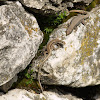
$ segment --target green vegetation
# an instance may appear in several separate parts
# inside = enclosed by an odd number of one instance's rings
[[[45,19],[45,17],[41,18],[41,20],[39,19],[38,21],[42,22],[40,24],[39,22],[42,32],[43,30],[44,35],[44,39],[42,44],[40,45],[40,49],[42,49],[44,45],[46,45],[49,39],[49,36],[56,27],[62,23],[63,23],[63,21],[66,17],[67,13],[66,15],[67,12],[65,11],[63,12],[62,12],[57,16],[58,15],[54,16],[52,15],[53,16],[48,16],[47,18],[47,15]]]
[[[28,69],[31,67],[31,63],[27,68],[18,74],[18,81],[17,82],[13,84],[12,88],[23,88],[27,90],[30,90],[31,89],[38,93],[39,91],[38,81],[34,79],[33,75],[32,77],[33,70],[32,69],[29,73]]]
[[[32,84],[34,77],[32,76],[33,70],[31,70],[30,73],[27,73],[29,72],[25,73],[25,77],[29,80],[25,83],[28,85],[28,84]]]
[[[53,15],[45,16],[40,15],[40,14],[35,16],[40,26],[40,27],[44,34],[44,39],[42,44],[41,44],[39,49],[42,49],[44,45],[46,45],[49,39],[49,36],[51,33],[57,26],[66,21],[71,17],[75,15],[76,15],[76,13],[72,13],[68,15],[70,16],[66,16],[66,12],[67,14],[66,10],[65,12],[61,13],[57,16],[58,15],[54,16]],[[18,78],[19,76],[17,83],[16,83],[12,86],[15,87],[19,88],[24,87],[24,88],[26,87],[30,89],[32,89],[38,92],[39,86],[38,88],[38,84],[36,80],[35,81],[33,76],[32,75],[33,71],[32,69],[29,73],[28,70],[30,66],[31,68],[31,65],[29,65],[26,69],[18,74]],[[98,4],[100,3],[100,0],[94,0],[88,7],[84,7],[87,8],[84,10],[90,10]],[[81,64],[85,63],[83,62],[86,56],[84,56],[84,52],[82,52],[83,51],[85,50],[86,51],[85,49],[89,49],[87,48],[82,48],[81,51],[82,53],[83,53],[82,60],[81,59]],[[83,40],[82,43],[82,47],[86,47],[86,46],[90,41],[87,39],[88,40]],[[86,55],[90,55],[92,52],[93,51],[88,51],[88,54]],[[94,38],[95,33],[93,36],[91,33],[91,37]],[[96,40],[94,40],[94,44],[96,44]],[[86,35],[88,38],[88,33]],[[84,45],[85,42],[86,45]],[[27,27],[26,28],[28,31]],[[92,47],[91,50],[93,49]],[[31,32],[30,30],[29,32]]]
[[[24,79],[23,78],[26,80],[25,83],[27,85],[32,84],[34,79],[33,75],[32,77],[33,71],[34,70],[30,70],[30,72],[28,72],[28,70],[31,65],[31,64],[27,67],[29,68],[26,68],[23,72],[19,73],[19,76],[21,76],[20,79]]]
[[[61,12],[53,22],[53,25],[58,25],[62,23],[64,18],[66,18],[67,13],[66,15],[67,12],[66,11],[62,12]]]
[[[52,32],[54,30],[51,28],[45,28],[44,31],[47,35],[48,34]]]
[[[47,34],[50,34],[56,27],[62,23],[64,18],[66,18],[66,11],[62,12],[64,13],[61,12],[57,17],[51,16],[46,20],[48,20],[45,27],[43,28],[43,32]],[[45,20],[45,22],[46,22],[46,21]],[[47,27],[47,25],[48,25],[48,26]]]
[[[86,10],[90,11],[92,8],[96,7],[96,5],[100,4],[100,0],[93,0],[90,5],[86,7]]]

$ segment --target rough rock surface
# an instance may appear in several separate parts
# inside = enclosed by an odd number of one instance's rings
[[[94,98],[94,100],[100,100],[100,94],[97,94]]]
[[[89,19],[88,17],[85,21],[86,24],[84,25],[81,23],[74,29],[70,35],[66,36],[66,32],[68,24],[71,22],[72,18],[68,20],[68,21],[61,25],[56,29],[53,32],[50,39],[52,40],[54,38],[58,38],[66,42],[66,43],[64,46],[64,48],[60,48],[54,51],[52,51],[52,54],[44,64],[42,67],[41,76],[41,81],[43,84],[56,85],[68,85],[74,87],[83,87],[91,85],[95,85],[100,84],[100,6],[98,7],[93,9],[89,14]],[[41,65],[40,60],[41,62],[42,56],[41,59],[34,60],[33,64],[34,66],[32,69],[35,71],[38,65]]]
[[[55,14],[56,15],[58,13],[66,11],[67,13],[66,14],[68,15],[68,12],[67,7],[74,7],[74,3],[83,1],[84,3],[89,4],[94,0],[70,0],[72,1],[68,0],[69,1],[65,0],[20,0],[21,3],[25,6],[31,8],[31,10],[37,13],[41,13],[42,15]]]
[[[94,97],[92,98],[95,100],[100,100],[100,84],[99,87],[98,86],[97,91]]]
[[[87,4],[88,5],[94,0],[73,0],[73,2],[83,2]]]
[[[24,90],[19,89],[15,89],[13,90],[8,92],[7,94],[0,96],[0,100],[81,100],[83,99],[75,98],[77,97],[71,95],[71,94],[64,95],[60,94],[60,96],[58,93],[54,92],[51,92],[47,91],[49,92],[44,91],[44,95],[42,94],[36,94],[33,92],[32,91],[30,92],[23,89]]]
[[[100,94],[97,94],[94,98],[94,100],[100,100]]]
[[[64,5],[63,6],[61,5],[62,0],[34,0],[34,3],[33,0],[20,0],[20,1],[23,5],[25,5],[26,7],[29,7],[32,8],[33,11],[37,13],[40,13],[44,15],[47,15],[47,14],[55,14],[61,12],[61,11],[66,11],[66,8],[65,7],[66,5]],[[63,7],[64,6],[64,7]]]
[[[55,4],[62,4],[60,3],[64,0],[48,0],[54,3]]]
[[[4,84],[10,80],[18,73],[27,67],[27,66],[34,57],[38,49],[40,44],[42,41],[43,35],[34,16],[28,13],[23,9],[22,5],[18,2],[12,3],[7,4],[9,5],[1,5],[0,8],[0,86]]]
[[[2,92],[7,92],[11,87],[14,82],[16,82],[18,77],[17,76],[16,74],[15,77],[13,77],[10,81],[5,84],[1,86],[0,85],[0,90],[4,91]]]

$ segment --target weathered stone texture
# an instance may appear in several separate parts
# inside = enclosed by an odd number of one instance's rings
[[[88,5],[94,0],[20,0],[21,3],[25,6],[30,8],[31,10],[32,11],[36,13],[38,13],[44,15],[48,15],[49,17],[50,14],[55,15],[59,14],[61,12],[65,12],[66,10],[66,15],[68,15],[69,14],[67,8],[68,7],[72,7],[70,8],[74,7],[74,3],[77,3],[82,2],[87,4]]]
[[[7,94],[0,96],[0,100],[83,100],[81,99],[76,97],[71,95],[72,94],[68,94],[64,95],[60,93],[60,94],[59,96],[59,92],[55,91],[51,92],[53,91],[44,91],[44,95],[42,94],[37,94],[32,91],[30,92],[23,89],[24,90],[19,89],[15,89],[13,90],[8,92]]]
[[[66,42],[66,45],[64,45],[64,48],[59,48],[58,50],[52,51],[52,55],[49,58],[44,64],[42,68],[42,72],[41,73],[42,77],[41,78],[41,82],[45,84],[56,85],[68,85],[74,87],[83,87],[91,85],[95,85],[100,84],[100,7],[96,7],[98,8],[94,8],[89,14],[89,19],[88,17],[85,21],[86,24],[84,25],[81,23],[74,29],[70,35],[66,36],[66,31],[68,27],[68,26],[73,18],[69,19],[68,21],[61,25],[56,29],[53,32],[50,39],[58,38]],[[38,60],[34,61],[33,65],[34,65],[33,69],[37,68],[38,63],[38,61],[41,66],[40,62],[40,57]]]
[[[43,36],[42,32],[41,32],[37,22],[34,16],[26,12],[23,8],[19,2],[11,3],[7,4],[9,5],[4,5],[0,6],[0,86],[4,84],[14,77],[15,75],[27,67],[27,66],[34,57],[39,47],[39,44],[42,42]]]

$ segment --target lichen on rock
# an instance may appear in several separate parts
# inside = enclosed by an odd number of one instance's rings
[[[0,86],[11,80],[16,74],[23,70],[24,70],[34,57],[37,52],[39,45],[42,41],[43,37],[43,35],[34,16],[26,12],[20,3],[18,1],[16,2],[9,2],[8,4],[2,5],[0,7]]]
[[[52,51],[52,55],[49,58],[44,64],[42,68],[43,68],[43,71],[41,73],[41,82],[45,84],[54,85],[66,85],[74,87],[83,87],[91,85],[95,85],[100,84],[100,62],[100,23],[100,8],[99,6],[95,8],[90,12],[89,13],[88,12],[89,16],[85,21],[86,24],[84,25],[81,23],[74,29],[70,35],[66,36],[66,31],[68,27],[68,26],[73,18],[70,19],[66,22],[59,26],[58,27],[58,28],[53,31],[50,37],[50,41],[51,40],[55,38],[58,38],[66,42],[66,43],[64,46],[64,48],[60,48],[54,51]],[[34,66],[35,66],[36,63],[34,63]],[[33,67],[36,68],[38,68],[37,67]]]

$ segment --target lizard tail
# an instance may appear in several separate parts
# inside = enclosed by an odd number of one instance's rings
[[[40,88],[43,94],[43,88],[41,84],[40,80],[41,76],[40,78],[41,74],[40,76],[41,68],[44,63],[49,57],[51,55],[51,51],[45,59],[44,59],[39,67],[38,74],[38,80]]]

